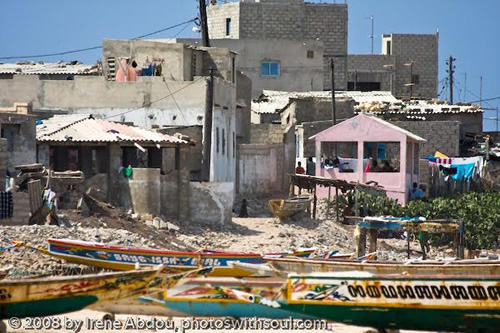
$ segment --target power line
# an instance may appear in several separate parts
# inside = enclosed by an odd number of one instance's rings
[[[55,53],[44,54],[32,55],[12,56],[0,57],[0,60],[25,59],[30,58],[43,58],[47,57],[64,55],[83,52],[98,49],[102,49],[102,46],[95,46],[91,47],[80,49],[66,51]],[[160,33],[165,31],[170,30],[183,25],[186,25],[197,20],[196,18],[162,29],[146,34],[129,39],[134,40],[139,39]],[[178,34],[183,30],[183,28]]]
[[[180,107],[171,91],[171,90],[167,82],[168,81],[164,79],[166,78],[163,78],[163,82],[164,82],[171,97],[179,111],[182,117],[186,123],[186,125],[190,125],[189,124],[185,117],[183,112]]]
[[[206,77],[201,77],[196,80],[195,80],[188,84],[172,92],[167,95],[160,98],[154,101],[150,102],[149,106],[150,105],[154,104],[171,96],[183,90],[197,82],[205,78]],[[102,118],[105,119],[109,119],[109,118],[121,116],[128,113],[145,108],[146,107],[142,106],[114,115],[112,115]]]
[[[500,99],[500,96],[495,97],[486,99],[485,99],[474,101],[469,102],[471,103],[485,102],[489,101],[496,100]],[[475,95],[476,98],[479,97]],[[489,104],[488,102],[487,104]]]

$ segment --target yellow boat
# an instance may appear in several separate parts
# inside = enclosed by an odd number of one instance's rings
[[[288,199],[275,199],[269,200],[269,208],[272,214],[277,217],[282,218],[289,217],[299,212],[304,211],[309,208],[313,197],[307,195],[303,195]]]

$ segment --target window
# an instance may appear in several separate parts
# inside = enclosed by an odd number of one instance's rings
[[[236,146],[236,141],[235,134],[234,130],[232,134],[233,144],[233,158],[235,158]]]
[[[412,77],[412,81],[411,83],[415,84],[419,84],[419,81],[420,75],[416,74],[413,74]]]
[[[359,166],[358,165],[358,147],[357,142],[321,142],[321,168],[328,169],[338,168],[338,172],[352,173],[357,171]]]
[[[226,18],[226,36],[230,36],[231,32],[231,18]]]
[[[265,61],[261,63],[261,76],[268,77],[276,77],[280,76],[280,63],[276,61]]]
[[[307,58],[314,58],[314,51],[312,50],[308,50],[307,53]]]
[[[219,133],[219,129],[217,126],[216,131],[216,152],[219,153],[219,140],[220,142]]]
[[[225,134],[225,130],[223,127],[222,132],[222,155],[226,154],[225,153],[226,139]]]
[[[232,57],[232,83],[235,83],[236,81],[236,72],[235,61],[235,57]]]
[[[365,171],[370,172],[400,172],[400,142],[364,142],[364,159]],[[367,168],[366,164],[369,164],[369,169]],[[407,165],[411,165],[411,163]]]
[[[387,55],[391,55],[391,42],[389,39],[386,43],[386,53]]]

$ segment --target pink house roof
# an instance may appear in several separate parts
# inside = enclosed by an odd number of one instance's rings
[[[362,139],[365,141],[399,141],[403,138],[406,137],[415,142],[425,142],[427,141],[423,138],[375,116],[362,113],[335,125],[309,138],[310,139],[324,141],[333,139],[336,141],[358,141]]]

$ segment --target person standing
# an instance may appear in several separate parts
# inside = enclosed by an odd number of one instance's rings
[[[315,170],[316,166],[314,161],[313,161],[312,157],[309,157],[307,162],[306,165],[306,174],[308,175],[315,176]]]
[[[298,162],[297,165],[295,172],[296,170],[296,174],[305,174],[305,169],[302,167],[301,162]]]

